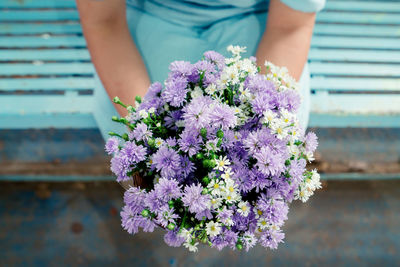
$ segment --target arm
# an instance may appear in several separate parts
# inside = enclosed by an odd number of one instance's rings
[[[147,71],[140,55],[131,37],[126,19],[125,6],[125,0],[104,0],[100,1],[86,0],[77,0],[77,4],[85,38],[87,42],[91,57],[97,72],[110,97],[118,96],[122,101],[128,104],[134,102],[135,95],[144,96],[150,83]],[[115,106],[121,115],[126,115],[126,111],[118,105]]]
[[[256,55],[258,64],[265,72],[264,62],[267,60],[278,66],[286,66],[293,77],[297,80],[300,78],[303,68],[307,60],[313,29],[315,22],[315,13],[307,13],[295,10],[289,7],[277,0],[271,0],[270,3],[266,29],[258,46]]]

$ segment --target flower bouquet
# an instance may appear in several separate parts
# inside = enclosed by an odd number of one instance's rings
[[[205,52],[202,60],[193,64],[185,61],[175,61],[170,64],[170,73],[163,85],[157,82],[152,84],[144,98],[136,97],[135,106],[127,106],[116,97],[113,101],[128,109],[129,115],[123,118],[113,117],[114,121],[125,124],[128,132],[121,135],[111,132],[105,148],[111,156],[111,169],[119,182],[130,183],[124,195],[125,206],[121,212],[123,228],[132,234],[137,233],[141,227],[144,231],[153,231],[157,226],[167,230],[164,239],[168,245],[176,247],[183,245],[191,251],[197,251],[199,242],[221,249],[227,247],[247,251],[257,243],[274,250],[284,238],[281,228],[287,218],[289,202],[298,199],[304,202],[321,186],[317,170],[306,170],[306,161],[312,161],[318,138],[311,132],[305,135],[296,117],[296,113],[301,101],[297,83],[289,76],[286,68],[279,68],[265,61],[266,73],[261,74],[254,57],[242,58],[241,54],[245,48],[237,46],[228,46],[233,57],[227,58],[214,51]]]

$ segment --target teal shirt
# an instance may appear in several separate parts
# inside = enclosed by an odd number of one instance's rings
[[[255,54],[260,38],[264,32],[267,17],[269,2],[265,0],[138,0],[127,0],[127,19],[131,34],[147,68],[151,81],[164,81],[168,74],[168,67],[171,62],[177,60],[185,60],[193,63],[199,60],[204,52],[208,50],[214,50],[224,55],[229,56],[226,50],[227,45],[238,45],[247,47],[247,51],[243,56],[247,57]],[[110,121],[111,116],[117,114],[99,80],[97,76],[97,86],[95,93],[98,102],[102,107],[95,116],[104,137],[106,138],[109,130],[117,131],[118,125]],[[300,82],[303,100],[298,116],[302,125],[306,128],[308,121],[310,92],[308,68],[306,64]],[[317,12],[324,6],[325,0],[280,0],[293,9],[305,12]],[[121,127],[118,131],[124,131]]]

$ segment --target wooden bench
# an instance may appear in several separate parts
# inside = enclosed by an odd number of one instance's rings
[[[94,71],[79,22],[79,17],[74,0],[2,0],[0,4],[0,129],[18,129],[75,128],[79,129],[102,128],[95,121],[96,113],[93,96],[95,86],[93,76]],[[312,100],[311,127],[400,127],[400,2],[388,1],[346,1],[328,0],[325,10],[318,14],[309,60],[311,74]]]

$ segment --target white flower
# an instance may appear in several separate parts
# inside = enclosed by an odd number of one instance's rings
[[[212,198],[210,202],[211,204],[211,208],[215,209],[215,210],[221,207],[222,203],[222,198],[216,197],[218,198]]]
[[[155,141],[155,146],[158,148],[162,145],[164,144],[164,140],[161,138],[156,138]]]
[[[253,209],[255,216],[256,220],[257,219],[261,218],[259,217],[263,215],[263,211],[259,209],[258,210],[255,206]]]
[[[227,167],[224,172],[221,176],[222,178],[226,180],[230,179],[233,174],[234,174],[231,170],[231,168]]]
[[[246,52],[246,47],[243,47],[230,45],[227,47],[227,51],[231,52],[234,56],[239,56],[241,52],[242,53]]]
[[[240,214],[245,217],[247,217],[250,211],[250,208],[247,201],[245,202],[239,202],[238,207],[239,209],[237,210],[239,214]]]
[[[263,115],[262,122],[266,124],[272,124],[275,120],[277,116],[276,113],[271,110],[268,110],[264,111]]]
[[[217,158],[216,161],[217,166],[214,168],[221,171],[224,171],[230,164],[230,162],[225,155],[223,158],[221,155],[218,160]]]
[[[139,116],[143,119],[144,119],[148,118],[149,115],[147,111],[145,110],[140,110],[139,112]]]
[[[191,97],[194,98],[201,96],[203,96],[203,90],[198,86],[196,86],[191,92]]]
[[[196,242],[192,242],[192,241],[190,242],[186,242],[184,243],[184,247],[188,248],[189,251],[193,252],[197,252],[198,250],[197,245],[200,243]]]
[[[216,179],[212,179],[210,183],[208,184],[207,188],[210,190],[212,195],[221,195],[222,191],[223,185],[222,181]]]
[[[205,90],[206,93],[210,95],[214,95],[217,91],[217,87],[216,84],[213,83],[209,85]]]
[[[221,231],[221,224],[217,222],[211,221],[210,222],[206,224],[206,233],[211,237],[217,236]]]
[[[277,136],[277,138],[282,140],[288,136],[288,129],[285,125],[282,120],[275,120],[271,123],[270,127]]]
[[[153,114],[155,112],[155,108],[153,107],[151,107],[148,111],[148,113]]]
[[[185,126],[185,124],[184,120],[177,120],[175,123],[175,125],[179,128],[181,128]]]
[[[263,230],[267,228],[268,228],[269,225],[265,218],[261,217],[260,217],[257,222],[257,227],[258,225],[259,229]]]
[[[179,231],[178,236],[182,237],[184,238],[186,242],[191,242],[192,238],[192,229],[181,228],[180,233]]]

